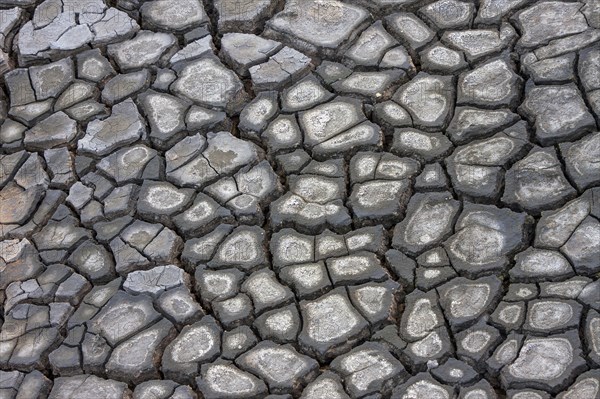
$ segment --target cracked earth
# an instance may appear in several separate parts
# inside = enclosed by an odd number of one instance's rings
[[[596,0],[567,1],[491,0],[0,0],[0,377],[0,399],[225,399],[229,398],[376,399],[600,399],[600,3]]]

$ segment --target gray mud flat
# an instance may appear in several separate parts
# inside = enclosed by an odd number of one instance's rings
[[[551,399],[600,399],[600,4],[591,0],[0,0],[0,399]]]

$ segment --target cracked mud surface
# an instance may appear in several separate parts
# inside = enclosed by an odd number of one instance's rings
[[[0,0],[0,312],[0,398],[162,399],[291,398],[316,399],[370,398],[421,399],[600,399],[600,5],[596,0],[566,1],[498,0]]]

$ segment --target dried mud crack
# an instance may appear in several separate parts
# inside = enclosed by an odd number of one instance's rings
[[[600,5],[597,1],[449,0],[0,0],[0,399],[292,399],[600,399]]]

